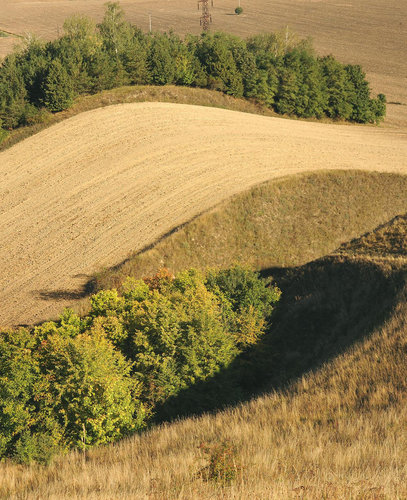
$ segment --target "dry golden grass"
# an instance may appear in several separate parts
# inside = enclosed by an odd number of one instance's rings
[[[339,253],[369,255],[373,257],[393,256],[395,258],[399,257],[403,258],[407,258],[407,215],[402,215],[396,217],[388,223],[384,224],[376,230],[365,235],[344,245],[339,249]]]
[[[106,269],[96,275],[94,285],[96,289],[119,287],[126,276],[142,277],[154,274],[159,267],[164,266],[175,272],[186,268],[227,267],[236,262],[259,270],[277,266],[298,266],[328,254],[345,242],[375,228],[407,210],[407,177],[399,175],[357,171],[323,171],[287,177],[264,183],[220,204],[212,210],[199,216],[184,226],[164,237],[152,247],[137,253],[112,269]]]
[[[265,382],[271,387],[264,395],[217,413],[194,417],[163,425],[115,445],[92,450],[84,455],[78,452],[60,458],[48,468],[36,466],[22,467],[7,463],[0,464],[0,497],[20,499],[240,499],[258,499],[401,500],[407,498],[407,263],[405,247],[404,216],[341,248],[341,253],[295,268],[275,271],[277,281],[283,289],[283,304],[275,319],[269,342],[275,351],[269,361],[269,376]],[[198,473],[206,461],[200,450],[200,443],[217,443],[225,440],[236,445],[237,478],[229,485],[203,480]],[[362,250],[366,241],[369,251]],[[395,259],[394,248],[400,249]]]

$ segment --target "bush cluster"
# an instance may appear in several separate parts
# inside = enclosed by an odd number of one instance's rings
[[[227,270],[202,272],[189,270],[174,276],[163,270],[152,278],[143,280],[127,279],[120,290],[103,290],[92,296],[90,313],[82,318],[67,309],[58,322],[47,322],[30,330],[24,328],[0,332],[0,458],[10,457],[23,463],[48,462],[55,453],[74,448],[86,449],[91,446],[111,442],[145,427],[151,421],[155,408],[185,389],[208,379],[230,364],[247,346],[255,343],[264,333],[275,302],[281,294],[277,288],[270,286],[255,273],[244,268],[235,267]]]
[[[103,21],[97,25],[85,17],[70,17],[64,24],[64,34],[57,40],[45,43],[33,38],[27,39],[24,47],[8,56],[0,67],[0,120],[4,129],[8,130],[22,125],[35,123],[44,119],[44,109],[55,112],[68,108],[76,96],[130,84],[179,85],[215,89],[237,97],[251,98],[281,113],[307,117],[329,117],[364,123],[381,121],[385,114],[385,96],[381,94],[375,99],[371,98],[368,83],[360,66],[341,64],[331,56],[316,57],[308,40],[298,40],[288,32],[258,35],[245,40],[225,33],[205,34],[198,36],[188,35],[183,39],[173,33],[146,34],[126,21],[123,12],[117,3],[108,3]]]

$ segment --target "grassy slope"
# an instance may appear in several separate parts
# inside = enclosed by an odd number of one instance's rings
[[[266,341],[276,352],[263,374],[271,387],[267,393],[248,402],[212,415],[190,418],[157,428],[116,445],[91,451],[85,456],[73,453],[48,469],[19,467],[4,464],[0,476],[0,494],[21,498],[90,498],[213,499],[217,498],[256,499],[324,498],[335,499],[407,499],[407,379],[406,375],[407,347],[407,264],[405,219],[398,219],[341,248],[331,255],[296,268],[271,270],[284,292],[284,302],[274,321],[272,333]],[[242,467],[236,480],[229,486],[203,481],[195,474],[205,462],[199,449],[200,442],[215,443],[227,438],[237,446],[237,461]]]
[[[54,124],[83,112],[115,104],[138,102],[164,102],[205,106],[276,117],[284,118],[285,116],[276,113],[267,107],[249,99],[235,98],[218,91],[212,90],[171,85],[160,86],[148,85],[135,85],[121,87],[86,96],[79,96],[72,107],[65,111],[53,114],[46,111],[37,119],[41,122],[19,128],[10,132],[5,139],[0,138],[0,152]],[[300,119],[304,121],[330,123],[338,123],[351,126],[376,126],[374,125],[359,125],[339,120],[333,120],[328,118],[318,119],[313,118],[305,119]],[[294,115],[289,119],[297,119]]]
[[[373,232],[368,233],[359,238],[341,246],[339,253],[362,255],[367,255],[378,258],[386,256],[393,256],[394,259],[407,257],[407,215],[399,215],[389,222],[382,225]]]
[[[93,95],[78,97],[72,107],[65,111],[54,114],[44,112],[41,118],[42,122],[20,128],[10,132],[6,140],[0,141],[0,152],[54,124],[83,112],[115,104],[138,102],[165,102],[205,106],[270,116],[280,116],[268,108],[245,99],[237,99],[217,91],[211,90],[170,85],[164,86],[142,85],[121,87],[110,90],[106,90]]]
[[[354,171],[329,171],[291,176],[262,184],[221,204],[213,210],[204,214],[165,237],[153,247],[133,256],[114,269],[107,269],[98,274],[95,285],[98,289],[119,286],[125,276],[130,275],[140,277],[154,273],[161,265],[176,271],[188,267],[225,267],[237,262],[250,265],[257,269],[265,269],[275,266],[291,266],[300,265],[330,253],[342,243],[373,229],[396,215],[407,211],[407,177],[390,174],[369,173]]]

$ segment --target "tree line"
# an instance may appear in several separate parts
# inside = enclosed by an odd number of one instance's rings
[[[226,33],[206,33],[199,36],[188,35],[182,38],[172,32],[147,34],[129,23],[118,3],[108,3],[102,22],[97,25],[87,17],[75,16],[65,20],[63,36],[47,43],[31,37],[25,41],[25,45],[6,57],[0,67],[0,130],[9,130],[24,125],[40,122],[47,112],[56,112],[69,108],[76,96],[127,85],[140,84],[166,85],[171,84],[214,89],[236,97],[254,99],[279,113],[304,117],[341,119],[362,123],[377,123],[385,117],[386,101],[383,93],[372,99],[365,74],[359,65],[343,65],[332,56],[316,57],[310,40],[299,40],[288,32],[256,35],[246,40]]]
[[[23,328],[0,331],[0,459],[9,458],[22,463],[48,463],[54,455],[75,448],[85,450],[92,446],[108,443],[145,428],[168,401],[172,399],[175,415],[182,409],[177,397],[181,392],[208,380],[227,367],[266,333],[273,308],[280,296],[280,290],[248,269],[237,266],[224,270],[187,270],[175,276],[165,270],[143,280],[127,279],[119,290],[103,290],[90,297],[90,313],[81,317],[67,309],[57,322],[46,322],[31,329]],[[202,391],[187,397],[188,404],[196,409],[202,406]],[[239,391],[238,382],[232,381],[227,391]],[[219,397],[205,391],[205,398]]]

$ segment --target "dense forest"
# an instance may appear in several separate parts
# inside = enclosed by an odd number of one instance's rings
[[[87,18],[78,16],[67,19],[64,25],[64,34],[55,41],[45,42],[32,37],[26,39],[24,45],[5,58],[0,68],[0,140],[2,131],[40,122],[50,113],[68,109],[77,95],[93,93],[123,85],[142,84],[162,85],[171,84],[214,89],[236,97],[245,97],[266,105],[278,113],[303,117],[342,119],[362,123],[377,123],[385,116],[386,102],[383,93],[371,99],[369,85],[359,65],[343,65],[332,56],[316,57],[309,40],[299,40],[288,32],[256,35],[245,40],[226,33],[204,33],[199,36],[188,35],[182,38],[173,33],[144,34],[141,30],[127,22],[119,3],[108,3],[103,21],[97,25]]]
[[[85,450],[92,446],[107,443],[141,430],[159,418],[167,418],[189,410],[206,409],[212,405],[211,398],[223,398],[224,394],[199,390],[199,386],[236,362],[239,356],[255,345],[267,331],[274,305],[280,299],[280,290],[250,270],[236,266],[227,270],[201,272],[191,269],[174,276],[165,270],[143,280],[127,279],[119,290],[103,290],[92,296],[90,312],[81,317],[66,309],[58,322],[47,322],[32,328],[0,330],[0,459],[11,458],[22,463],[48,463],[55,454],[74,448]],[[242,389],[240,380],[245,372],[242,365],[233,372],[228,385],[222,389],[237,398]],[[194,387],[194,393],[182,398],[181,394]]]

